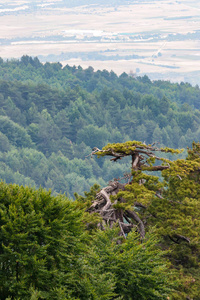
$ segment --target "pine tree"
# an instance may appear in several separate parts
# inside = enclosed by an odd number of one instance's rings
[[[124,176],[127,180],[125,184],[121,184],[117,179],[109,183],[109,186],[98,191],[92,202],[87,203],[87,211],[92,212],[98,212],[102,218],[101,224],[101,228],[104,228],[106,223],[110,228],[118,222],[120,230],[120,235],[125,238],[130,231],[137,230],[144,241],[147,232],[151,230],[152,226],[156,226],[155,234],[157,234],[160,239],[159,247],[170,251],[167,256],[170,260],[174,269],[178,270],[179,285],[176,292],[173,295],[172,299],[199,299],[200,293],[200,270],[199,272],[200,244],[199,234],[200,228],[200,219],[199,215],[200,205],[200,143],[193,143],[193,148],[188,150],[188,157],[185,159],[179,159],[174,161],[164,158],[159,157],[155,152],[180,153],[180,151],[167,148],[160,148],[150,145],[146,145],[140,142],[133,141],[131,142],[113,144],[109,144],[101,150],[97,148],[93,149],[92,155],[105,156],[112,156],[111,161],[115,162],[127,156],[131,157],[131,173]],[[152,176],[149,172],[154,171],[162,171],[163,180],[160,180],[158,176]],[[161,160],[162,165],[158,164]]]

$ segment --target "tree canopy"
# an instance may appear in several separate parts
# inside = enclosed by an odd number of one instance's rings
[[[100,228],[104,229],[106,225],[112,228],[114,224],[118,224],[121,236],[126,239],[128,233],[135,230],[140,234],[142,241],[155,225],[155,234],[160,238],[159,248],[164,250],[170,250],[166,255],[171,262],[173,267],[177,272],[179,283],[176,294],[174,293],[172,299],[183,299],[188,297],[191,299],[199,299],[200,283],[199,279],[200,277],[199,269],[200,247],[199,233],[200,227],[200,217],[199,213],[200,205],[200,143],[193,143],[192,149],[188,149],[188,155],[186,159],[171,160],[158,156],[155,152],[168,153],[178,153],[181,151],[168,148],[159,148],[136,141],[131,141],[120,144],[109,144],[102,149],[95,148],[91,154],[101,156],[112,156],[111,160],[115,162],[127,156],[130,156],[131,166],[131,173],[124,177],[125,183],[120,183],[120,178],[110,182],[108,186],[99,191],[91,198],[87,193],[85,202],[86,210],[91,213],[99,213],[102,219],[99,224]],[[151,175],[151,171],[161,171],[161,177]],[[79,199],[83,202],[83,198]]]
[[[0,183],[0,299],[78,299],[104,300],[111,299],[165,299],[174,289],[173,275],[169,268],[169,263],[164,257],[165,252],[156,248],[158,240],[152,235],[148,235],[141,245],[137,233],[133,231],[125,242],[119,244],[119,228],[103,230],[87,230],[86,224],[90,216],[81,209],[78,201],[72,202],[62,195],[54,196],[42,189],[36,190],[22,186]]]
[[[94,71],[92,67],[85,69],[79,67],[63,66],[59,63],[47,63],[43,65],[37,58],[25,56],[18,60],[2,61],[0,65],[0,142],[0,177],[8,183],[28,184],[50,188],[56,193],[67,191],[71,198],[74,192],[82,193],[90,187],[95,182],[103,186],[120,171],[120,176],[128,170],[127,165],[125,161],[118,165],[113,165],[107,173],[107,162],[87,158],[93,147],[101,148],[108,143],[123,143],[129,140],[144,141],[147,145],[156,142],[158,147],[184,148],[191,147],[193,140],[197,142],[200,137],[199,127],[200,123],[199,101],[200,93],[198,86],[194,87],[187,83],[175,84],[165,81],[152,81],[146,76],[134,78],[125,74],[118,76],[113,72],[103,71]],[[32,158],[32,165],[28,165],[27,155]],[[74,176],[76,176],[78,184],[74,184]],[[61,165],[61,161],[66,165],[65,169]]]

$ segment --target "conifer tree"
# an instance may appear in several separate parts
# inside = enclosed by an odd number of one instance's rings
[[[160,149],[151,145],[146,145],[145,143],[134,141],[123,143],[109,144],[102,149],[94,148],[91,155],[106,156],[112,156],[111,161],[116,162],[116,161],[128,156],[131,158],[131,173],[126,175],[128,183],[127,181],[124,185],[117,180],[110,182],[108,186],[97,193],[96,199],[88,209],[91,212],[99,211],[104,221],[101,226],[105,223],[111,226],[115,223],[118,222],[121,229],[121,235],[125,236],[136,225],[138,230],[142,239],[145,235],[145,229],[144,222],[140,217],[140,210],[145,209],[152,201],[154,197],[159,197],[159,192],[163,187],[163,183],[160,182],[158,177],[149,175],[141,171],[161,171],[169,168],[170,161],[164,158],[161,158],[156,155],[156,152],[179,153],[180,151],[167,148],[162,148]],[[156,160],[162,162],[162,165],[154,165]]]
[[[0,299],[21,299],[25,300],[36,299],[63,299],[104,300],[109,299],[114,295],[113,291],[115,283],[113,278],[109,278],[106,269],[103,275],[88,257],[88,241],[89,237],[84,233],[83,212],[77,208],[75,203],[66,199],[67,198],[61,195],[53,197],[50,192],[40,189],[36,191],[30,188],[16,185],[7,185],[1,182],[0,187]]]
[[[151,225],[156,225],[159,236],[162,237],[162,247],[171,251],[169,257],[175,268],[179,270],[179,276],[182,282],[176,299],[199,299],[200,295],[200,239],[199,235],[200,229],[200,149],[200,143],[193,143],[192,149],[188,149],[188,155],[186,159],[179,159],[171,163],[169,169],[163,171],[162,174],[166,183],[166,188],[163,190],[162,197],[153,200],[147,210],[149,227]]]
[[[98,212],[102,218],[100,225],[103,230],[106,224],[112,227],[114,223],[119,223],[120,235],[125,238],[130,231],[136,230],[140,233],[140,237],[144,240],[146,232],[150,231],[152,226],[156,226],[156,233],[160,239],[159,247],[170,250],[168,257],[172,263],[174,269],[178,270],[177,276],[180,281],[177,291],[173,295],[172,299],[193,299],[198,300],[200,296],[200,263],[200,241],[199,237],[200,223],[200,143],[193,143],[193,148],[188,150],[188,157],[185,159],[178,159],[174,161],[157,156],[155,152],[176,153],[180,153],[180,151],[167,148],[159,148],[139,142],[133,141],[120,144],[109,144],[101,150],[97,148],[93,149],[92,155],[105,156],[112,156],[111,161],[115,162],[127,156],[131,157],[131,173],[124,176],[127,180],[125,184],[119,183],[119,180],[110,182],[108,187],[104,188],[96,193],[95,199],[91,202],[87,204],[87,211],[92,212]],[[152,171],[162,171],[163,180],[160,180],[158,176],[153,176],[148,172]],[[162,164],[158,164],[161,160]]]

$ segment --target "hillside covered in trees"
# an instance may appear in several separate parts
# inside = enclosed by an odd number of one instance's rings
[[[91,67],[84,70],[80,67],[63,66],[59,63],[47,63],[43,65],[37,58],[23,56],[20,60],[0,61],[0,177],[8,183],[14,183],[39,187],[40,185],[57,193],[62,192],[72,197],[74,192],[82,193],[90,188],[96,182],[103,186],[111,179],[120,177],[129,170],[129,165],[126,160],[120,164],[112,164],[107,160],[90,159],[93,146],[101,148],[107,143],[124,142],[130,140],[140,140],[148,144],[156,143],[160,146],[179,148],[191,147],[192,141],[200,140],[200,90],[198,86],[194,87],[187,83],[173,84],[166,81],[150,81],[147,76],[134,78],[124,73],[118,77],[114,72],[102,71],[95,72]]]
[[[200,225],[199,211],[200,207],[200,143],[193,143],[193,148],[188,150],[187,158],[172,161],[158,156],[158,152],[175,154],[180,151],[168,148],[161,148],[136,141],[130,141],[125,143],[109,144],[102,149],[96,148],[91,155],[110,156],[113,163],[127,156],[131,161],[130,175],[127,182],[122,184],[117,180],[110,182],[108,186],[102,189],[94,185],[89,192],[85,192],[85,197],[76,194],[76,201],[70,201],[63,195],[52,196],[50,191],[2,183],[0,185],[0,299],[35,299],[112,300],[116,299],[133,300],[162,300],[167,299],[176,300],[189,299],[198,300],[200,295],[199,265],[200,251],[200,239],[199,235]],[[162,171],[162,181],[150,172]]]
[[[0,299],[70,299],[74,300],[83,299],[99,300],[116,299],[154,300],[159,299],[177,300],[188,299],[198,300],[200,296],[199,265],[200,257],[199,238],[200,222],[199,217],[200,201],[200,125],[200,91],[198,86],[194,87],[186,83],[174,84],[163,81],[150,81],[147,76],[135,78],[124,73],[118,77],[114,72],[100,71],[95,72],[91,67],[85,70],[80,67],[62,67],[61,63],[41,64],[37,58],[23,56],[20,60],[0,61],[0,176],[3,181],[0,186]],[[69,200],[74,194],[74,201]]]

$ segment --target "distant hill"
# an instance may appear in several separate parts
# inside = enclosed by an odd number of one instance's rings
[[[133,78],[124,73],[118,77],[114,72],[109,72],[105,70],[94,72],[92,66],[84,70],[80,67],[64,67],[59,63],[47,63],[43,65],[36,57],[23,56],[20,60],[0,61],[0,101],[1,105],[0,114],[0,177],[7,182],[14,182],[20,184],[42,186],[55,192],[65,192],[72,196],[74,192],[81,193],[96,182],[102,185],[119,174],[123,175],[130,167],[125,163],[116,165],[106,160],[96,160],[89,158],[93,147],[102,147],[110,142],[124,142],[128,140],[139,140],[144,141],[148,144],[154,142],[174,148],[190,147],[193,140],[198,141],[200,137],[200,91],[198,86],[194,87],[187,83],[173,84],[168,81],[152,81],[146,76]]]

